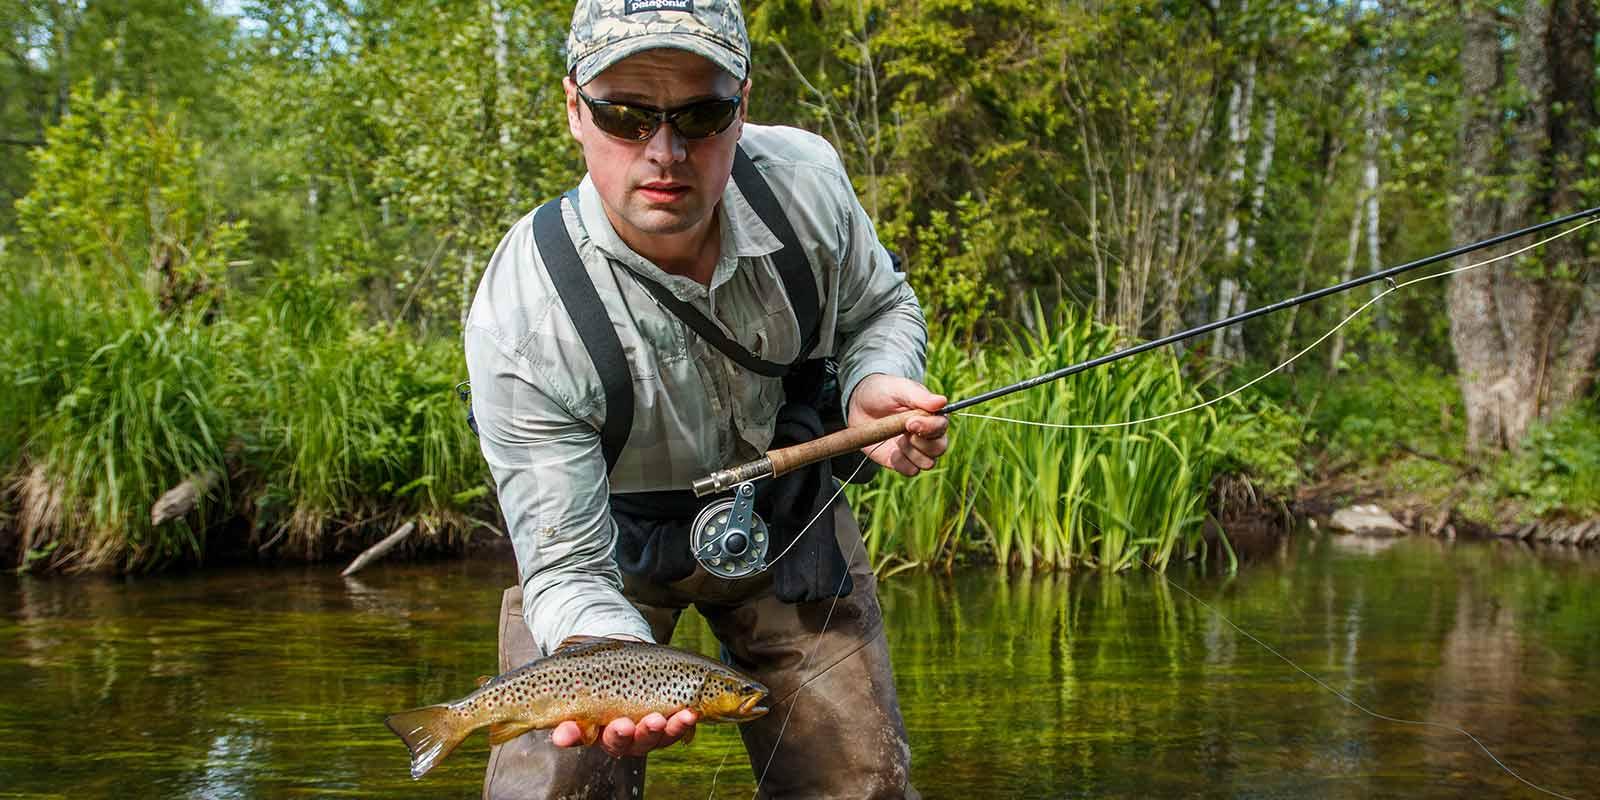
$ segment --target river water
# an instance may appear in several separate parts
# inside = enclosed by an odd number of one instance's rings
[[[1419,539],[1382,542],[1301,536],[1246,564],[1232,577],[1192,568],[1174,568],[1170,579],[1203,600],[1205,607],[1152,573],[1018,576],[980,568],[945,577],[900,574],[881,585],[900,694],[913,749],[915,781],[926,797],[1373,797],[1535,796],[1457,732],[1383,722],[1360,713],[1228,625],[1221,613],[1352,699],[1382,714],[1465,727],[1525,778],[1568,795],[1587,796],[1600,779],[1600,559],[1571,552]],[[125,579],[0,577],[0,797],[476,797],[488,750],[479,733],[420,783],[408,779],[406,749],[380,722],[384,713],[462,695],[495,664],[494,622],[501,589],[513,578],[509,553],[491,552],[457,561],[373,566],[356,579],[340,579],[336,567],[222,568],[182,575]],[[693,745],[652,756],[649,796],[664,798],[749,797],[755,783],[731,725],[706,725]],[[716,645],[692,612],[684,617],[675,644],[713,654]]]

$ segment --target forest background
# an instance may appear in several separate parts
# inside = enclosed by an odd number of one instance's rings
[[[0,0],[0,326],[0,552],[24,569],[134,569],[234,556],[316,558],[361,546],[411,520],[424,547],[458,548],[470,531],[500,525],[487,475],[456,400],[462,319],[490,252],[511,223],[582,176],[581,160],[566,131],[560,83],[570,2],[477,0],[449,3]],[[1591,0],[1425,3],[1376,2],[904,0],[767,0],[746,5],[755,51],[751,120],[805,126],[836,145],[884,242],[902,255],[933,329],[929,384],[958,397],[1303,291],[1597,203],[1596,8]],[[949,564],[958,559],[1118,567],[1202,551],[1203,521],[1266,498],[1395,497],[1435,532],[1471,522],[1490,530],[1600,516],[1600,415],[1593,386],[1600,332],[1597,238],[1586,230],[1511,261],[1394,293],[1283,372],[1229,402],[1134,431],[1053,433],[961,419],[952,456],[933,474],[858,490],[879,564]],[[1363,288],[981,409],[1040,421],[1109,422],[1177,409],[1245,382],[1304,348],[1373,294]],[[157,500],[177,486],[177,513]]]

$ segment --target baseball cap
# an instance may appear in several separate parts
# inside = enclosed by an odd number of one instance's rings
[[[666,48],[684,50],[707,58],[742,81],[749,75],[750,46],[739,0],[577,0],[567,44],[567,66],[579,86],[584,85],[616,62],[645,50]]]

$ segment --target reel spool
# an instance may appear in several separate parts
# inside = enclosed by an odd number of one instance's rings
[[[754,486],[746,482],[735,486],[734,497],[707,506],[695,518],[691,526],[690,545],[692,554],[708,573],[724,579],[743,578],[765,570],[771,538],[767,525],[753,510]]]

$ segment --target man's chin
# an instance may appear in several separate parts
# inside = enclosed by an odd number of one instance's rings
[[[639,209],[628,215],[628,222],[639,232],[648,235],[672,235],[682,233],[692,229],[701,218],[697,215],[689,213],[689,209],[671,207],[651,206]]]

